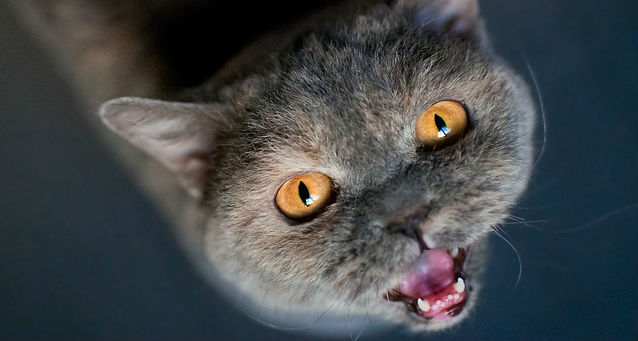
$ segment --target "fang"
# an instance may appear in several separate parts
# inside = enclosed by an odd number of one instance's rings
[[[423,300],[420,298],[417,300],[417,304],[420,310],[424,311],[422,312],[427,312],[430,310],[430,306],[427,300]]]
[[[463,293],[465,290],[465,284],[463,279],[459,277],[454,285],[454,289],[459,293]]]

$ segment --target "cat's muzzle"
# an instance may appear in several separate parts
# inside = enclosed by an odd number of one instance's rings
[[[386,293],[385,299],[392,301],[403,301],[409,311],[422,318],[435,321],[447,320],[461,313],[468,299],[468,289],[463,269],[468,249],[459,247],[447,250],[443,249],[430,249],[423,245],[421,254],[408,272],[404,274],[398,287]]]

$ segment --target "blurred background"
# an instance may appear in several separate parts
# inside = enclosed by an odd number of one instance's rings
[[[486,269],[485,286],[474,314],[456,329],[431,335],[412,335],[401,329],[361,330],[360,339],[571,339],[585,340],[638,338],[638,223],[638,34],[636,1],[481,0],[481,9],[495,49],[533,85],[528,63],[536,76],[546,117],[546,146],[528,190],[513,214],[525,222],[511,220],[503,226],[508,240],[518,251],[518,255],[505,240],[493,235],[493,255]],[[5,3],[0,1],[0,338],[5,339],[294,339],[320,336],[269,328],[245,316],[205,283],[181,252],[169,226],[96,137],[68,81]],[[214,44],[217,52],[208,65],[213,70],[251,38],[312,6],[276,2],[255,7],[245,3],[221,4],[213,21],[220,31],[211,31],[207,44]],[[196,70],[185,70],[183,82],[198,83]],[[536,142],[540,149],[544,137],[540,128]]]

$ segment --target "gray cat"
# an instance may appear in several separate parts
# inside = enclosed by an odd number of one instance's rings
[[[98,112],[104,123],[127,142],[102,129],[101,133],[149,194],[175,222],[184,246],[204,274],[250,315],[268,323],[298,325],[327,316],[356,316],[405,325],[414,331],[442,329],[454,325],[469,314],[480,289],[479,274],[486,261],[485,240],[492,227],[502,222],[528,183],[533,159],[532,141],[535,113],[529,92],[519,76],[492,54],[474,0],[408,0],[352,2],[329,8],[254,42],[204,83],[192,89],[169,84],[164,61],[149,50],[140,22],[146,22],[145,2],[35,1],[15,2],[34,28],[71,72],[90,108],[107,99]],[[337,319],[326,318],[321,328],[331,328]]]

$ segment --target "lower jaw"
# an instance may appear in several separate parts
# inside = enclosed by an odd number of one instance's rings
[[[436,293],[420,298],[409,297],[394,291],[386,295],[386,299],[392,301],[400,301],[404,303],[409,311],[426,320],[438,321],[447,320],[460,314],[463,310],[468,300],[468,293],[465,287],[465,283],[462,277],[458,276],[457,282],[452,283],[447,286]]]
[[[417,298],[417,313],[426,319],[441,320],[447,319],[458,315],[463,310],[467,297],[467,292],[465,289],[465,283],[461,276],[457,276],[458,281],[445,287],[438,293],[422,298]],[[462,286],[461,290],[458,289]]]

